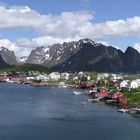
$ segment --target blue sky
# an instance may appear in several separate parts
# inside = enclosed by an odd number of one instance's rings
[[[8,48],[15,51],[20,55],[28,54],[29,50],[39,45],[50,45],[57,42],[69,41],[73,40],[77,40],[81,38],[90,38],[108,45],[113,45],[123,50],[125,50],[127,46],[133,46],[140,51],[140,10],[139,6],[140,4],[140,0],[1,0],[1,6],[0,17],[3,17],[0,21],[0,45],[6,47],[12,45]]]
[[[55,14],[59,14],[64,11],[74,11],[87,10],[95,13],[96,17],[95,20],[96,22],[100,22],[110,20],[115,20],[122,19],[135,16],[139,16],[139,12],[140,12],[139,8],[140,2],[139,0],[7,0],[3,1],[1,0],[1,3],[4,3],[8,5],[15,5],[19,6],[23,5],[28,6],[38,11],[42,14],[49,14],[47,13]]]

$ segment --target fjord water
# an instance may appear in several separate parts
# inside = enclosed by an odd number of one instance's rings
[[[74,90],[75,89],[65,89],[54,87],[49,87],[39,88],[25,85],[21,85],[1,83],[0,86],[0,140],[140,140],[140,118],[132,116],[128,114],[122,114],[117,112],[115,107],[108,106],[103,103],[89,103],[85,105],[81,105],[81,101],[86,101],[88,97],[83,95],[77,96],[72,95]]]

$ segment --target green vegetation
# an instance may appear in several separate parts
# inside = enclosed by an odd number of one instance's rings
[[[90,72],[91,81],[92,80],[96,80],[97,78],[98,73],[96,72]]]
[[[19,72],[24,71],[22,72],[32,71],[30,70],[36,71],[48,73],[49,71],[49,69],[44,66],[32,64],[18,64],[14,65],[5,67],[2,68],[1,66],[0,71],[11,72]]]
[[[64,82],[64,80],[63,79],[55,80],[51,80],[51,79],[47,81],[49,84],[59,84],[59,82]]]
[[[125,90],[123,93],[124,93],[124,96],[128,98],[128,103],[140,103],[140,88],[138,89],[133,89],[130,91]]]

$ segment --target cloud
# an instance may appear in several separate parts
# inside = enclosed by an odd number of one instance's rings
[[[74,40],[76,39],[74,38],[90,38],[98,40],[102,40],[114,37],[121,36],[139,36],[140,34],[140,17],[138,16],[130,18],[128,18],[125,20],[122,19],[114,21],[108,21],[101,23],[94,23],[94,17],[92,13],[86,11],[74,12],[62,12],[62,13],[58,15],[54,15],[50,14],[43,15],[27,6],[14,6],[8,7],[0,6],[0,29],[18,28],[21,29],[28,28],[38,33],[38,36],[46,36],[46,37],[55,39],[56,38],[62,40],[66,40],[70,38]],[[87,2],[87,0],[83,1]]]
[[[31,48],[19,47],[16,43],[11,41],[7,39],[3,39],[1,40],[0,41],[0,47],[5,47],[12,51],[14,51],[17,56],[18,57],[25,56],[29,55]]]
[[[135,43],[133,46],[135,49],[139,51],[140,54],[140,43]]]
[[[41,15],[37,12],[34,10],[33,10],[26,6],[12,6],[8,8],[4,7],[5,6],[0,6],[0,29],[16,28],[20,27],[31,28],[38,28],[39,26],[44,24],[44,20],[47,20],[47,16],[46,15],[43,19],[43,15]]]
[[[26,38],[19,38],[21,39],[17,39],[15,42],[17,46],[32,46],[32,44],[30,40]]]
[[[57,15],[47,14],[40,14],[38,11],[34,10],[27,6],[10,6],[8,7],[3,4],[1,5],[0,6],[0,30],[17,29],[18,27],[18,30],[29,29],[37,34],[37,37],[30,40],[28,38],[24,38],[18,39],[14,42],[5,39],[1,40],[0,45],[4,45],[9,49],[14,50],[17,55],[27,55],[32,48],[38,46],[42,46],[40,45],[46,46],[51,45],[55,43],[62,43],[66,41],[78,40],[82,38],[89,38],[95,40],[95,41],[106,40],[110,38],[126,36],[126,37],[131,36],[139,37],[140,35],[140,17],[138,16],[130,18],[125,19],[121,19],[114,21],[108,21],[100,23],[95,23],[94,21],[94,17],[93,13],[87,11],[71,12],[63,12]],[[89,0],[82,0],[83,3],[89,3]],[[9,45],[5,44],[9,42]],[[135,47],[139,47],[136,44]],[[106,43],[108,42],[103,42]]]
[[[109,46],[109,43],[106,41],[98,41],[98,43],[100,43],[106,46]]]
[[[58,43],[68,42],[73,41],[73,38],[64,38],[66,39],[60,38],[55,38],[48,36],[42,36],[44,37],[40,37],[32,39],[31,43],[32,42],[31,44],[34,46],[47,46],[52,45]],[[79,37],[75,37],[74,40],[74,41],[78,41],[80,38]]]

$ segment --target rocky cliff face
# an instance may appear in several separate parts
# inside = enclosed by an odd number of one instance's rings
[[[63,64],[55,66],[54,69],[58,69],[64,71],[80,71],[78,70],[87,71],[92,71],[92,70],[108,72],[106,71],[119,71],[125,67],[123,62],[122,55],[123,57],[123,53],[121,50],[117,50],[116,48],[111,47],[107,47],[101,44],[93,44],[95,45],[88,43],[81,43],[81,48],[78,52],[68,59]]]
[[[16,57],[13,51],[8,50],[7,48],[1,47],[0,50],[0,56],[2,60],[3,61],[8,64],[11,65],[16,64],[17,63],[16,58]]]
[[[46,61],[49,57],[49,49],[44,47],[37,47],[36,49],[32,50],[29,56],[26,61],[26,63],[37,64],[43,64],[45,60]]]
[[[8,64],[4,62],[1,56],[0,57],[0,67],[4,67],[9,66]]]
[[[126,71],[129,70],[131,72],[136,71],[134,72],[140,71],[140,53],[138,51],[131,47],[128,47],[125,52],[123,57],[124,65],[126,66],[124,70]]]
[[[115,48],[111,46],[106,46],[100,43],[97,43],[89,39],[82,39],[78,41],[68,42],[69,43],[64,42],[63,44],[55,44],[46,48],[42,47],[38,47],[38,48],[32,51],[27,60],[27,63],[39,64],[55,69],[53,70],[66,71],[91,71],[112,72],[123,72],[136,71],[140,71],[140,63],[139,65],[140,59],[140,55],[138,51],[131,47],[128,47],[128,48],[125,53],[120,50]]]

